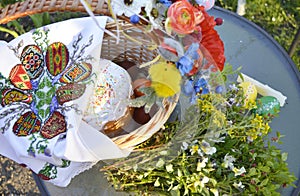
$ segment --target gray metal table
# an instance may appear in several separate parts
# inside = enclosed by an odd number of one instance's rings
[[[222,26],[216,27],[225,45],[225,53],[227,61],[235,67],[243,66],[242,72],[280,91],[288,97],[286,105],[282,108],[278,118],[275,118],[271,125],[273,132],[270,137],[279,131],[285,136],[282,140],[284,144],[280,146],[281,150],[289,154],[288,159],[289,169],[298,177],[300,177],[300,120],[299,116],[300,112],[300,74],[295,65],[281,46],[276,42],[263,30],[254,24],[234,13],[225,10],[221,8],[216,7],[209,12],[213,16],[223,18],[224,22]],[[99,171],[101,167],[101,162],[91,169],[74,178],[69,186],[65,188],[60,188],[46,182],[43,182],[35,176],[36,181],[43,195],[118,195],[121,193],[116,193],[109,186],[103,176]],[[281,195],[298,195],[298,189],[289,188],[283,191]]]

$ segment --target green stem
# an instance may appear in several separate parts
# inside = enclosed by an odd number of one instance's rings
[[[8,33],[14,37],[15,38],[19,36],[17,32],[6,28],[1,26],[0,27],[0,31]]]

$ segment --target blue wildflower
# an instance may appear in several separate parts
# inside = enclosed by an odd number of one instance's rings
[[[209,92],[208,85],[207,81],[203,78],[199,78],[198,81],[197,79],[194,85],[194,88],[196,92],[197,93],[204,94],[208,94]]]
[[[186,96],[190,97],[190,103],[192,103],[192,104],[196,102],[196,91],[194,89],[193,80],[191,79],[186,81],[185,81],[184,85],[183,83],[182,91]]]
[[[194,63],[194,61],[190,58],[186,56],[182,56],[176,64],[177,70],[178,68],[182,76],[183,75],[184,75],[188,73],[192,70]]]
[[[170,7],[172,3],[172,1],[170,0],[160,0],[158,1],[166,6],[166,7]]]
[[[188,49],[185,53],[184,56],[180,57],[179,61],[177,63],[176,61],[176,66],[179,70],[182,76],[188,73],[193,69],[195,59],[196,61],[200,57],[197,51],[199,47],[199,45],[198,43],[194,43],[190,45]]]
[[[220,85],[216,87],[215,92],[219,94],[223,93],[224,89],[223,90],[223,86]]]

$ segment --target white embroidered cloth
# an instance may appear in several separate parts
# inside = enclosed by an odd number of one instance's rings
[[[94,93],[94,85],[100,80],[105,80],[104,68],[115,69],[113,64],[100,58],[103,33],[95,24],[91,18],[80,18],[56,23],[25,34],[8,43],[0,40],[0,68],[1,72],[0,81],[1,92],[0,121],[0,141],[1,145],[0,150],[1,154],[21,164],[25,165],[43,179],[49,181],[58,186],[66,187],[74,176],[94,165],[97,161],[102,160],[124,157],[129,154],[129,150],[120,149],[106,136],[92,126],[81,120],[90,100],[90,96]],[[107,17],[96,17],[101,27],[105,28]],[[125,72],[120,71],[109,75],[117,78]],[[112,82],[111,85],[118,85]]]

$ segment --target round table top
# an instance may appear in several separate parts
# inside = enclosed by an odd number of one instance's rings
[[[236,68],[242,65],[242,73],[243,73],[283,93],[287,98],[287,102],[280,112],[278,117],[273,120],[271,124],[273,131],[270,137],[274,136],[277,130],[286,136],[282,139],[283,145],[278,146],[282,151],[288,153],[288,165],[291,171],[298,177],[300,176],[300,150],[299,152],[300,145],[299,141],[300,137],[300,120],[298,115],[300,114],[300,74],[295,65],[281,46],[276,42],[263,30],[259,27],[234,13],[225,10],[221,8],[216,7],[209,11],[209,14],[223,19],[224,23],[216,28],[225,44],[225,51],[226,61]],[[65,188],[58,187],[46,182],[44,183],[37,179],[36,180],[40,188],[51,195],[83,195],[100,195],[116,195],[99,172],[99,168],[101,168],[101,162],[89,170],[74,178],[69,186]],[[282,195],[296,195],[294,188],[289,188],[282,191]]]

